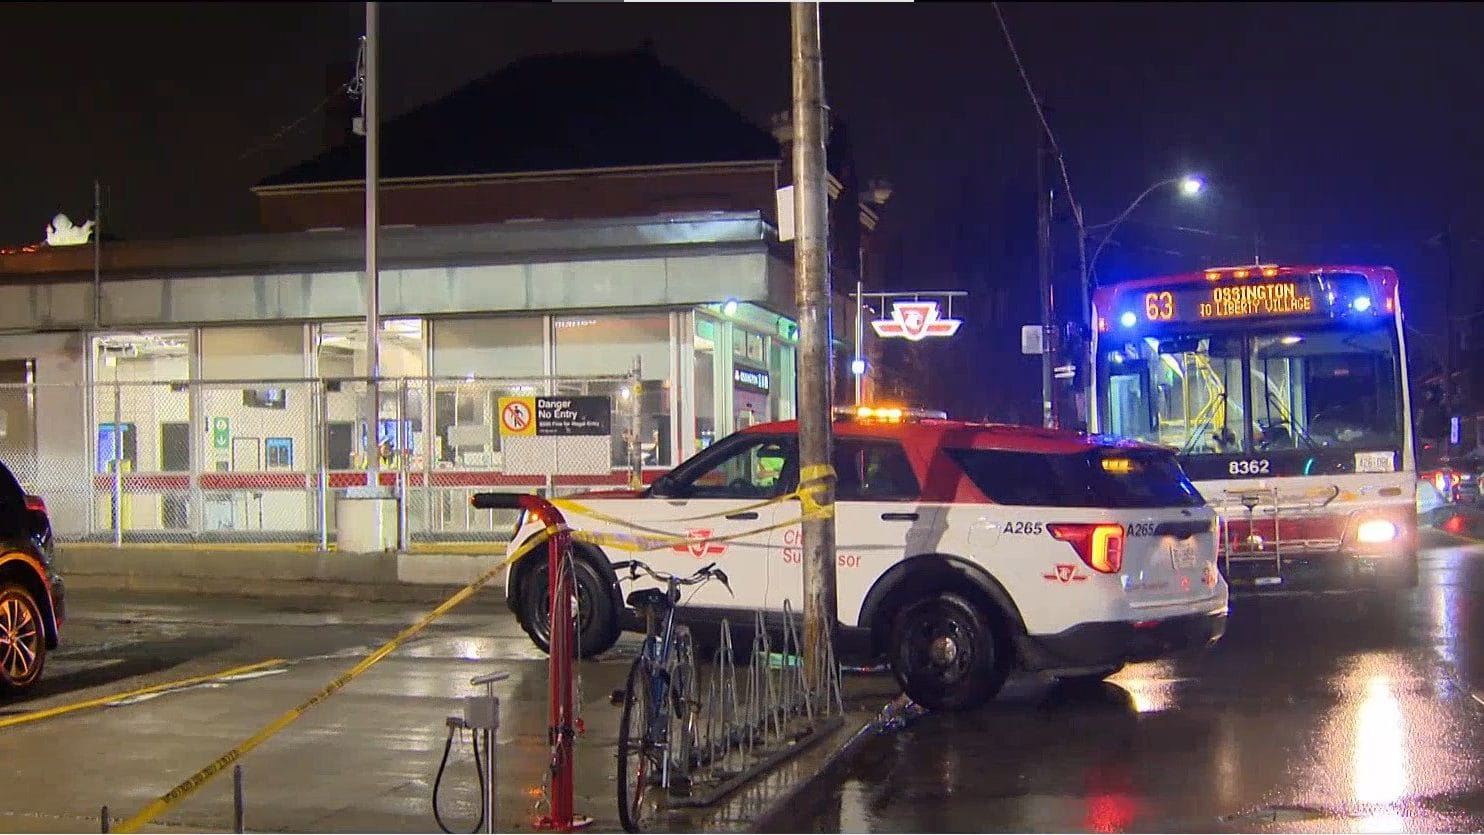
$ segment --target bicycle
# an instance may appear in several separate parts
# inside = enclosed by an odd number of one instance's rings
[[[627,603],[645,616],[645,639],[640,652],[632,664],[622,696],[623,708],[618,740],[617,767],[617,799],[621,824],[627,832],[642,832],[660,811],[660,800],[651,789],[688,790],[696,734],[695,665],[693,641],[688,627],[676,623],[681,586],[698,585],[716,578],[731,592],[726,574],[712,563],[685,578],[654,570],[642,562],[635,560],[613,564],[616,572],[627,567],[629,580],[637,580],[641,573],[665,584],[665,589],[639,589],[628,594]]]

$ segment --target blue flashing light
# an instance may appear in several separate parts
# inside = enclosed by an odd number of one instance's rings
[[[1126,328],[1132,328],[1138,323],[1138,317],[1133,311],[1125,311],[1120,318],[1121,325]]]
[[[1368,296],[1357,296],[1352,302],[1352,306],[1355,311],[1364,313],[1370,309],[1372,305],[1372,299]]]

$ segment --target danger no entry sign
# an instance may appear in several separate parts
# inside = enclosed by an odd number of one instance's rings
[[[500,435],[505,436],[606,436],[611,433],[612,399],[604,396],[560,397],[539,397],[503,397],[499,399]]]

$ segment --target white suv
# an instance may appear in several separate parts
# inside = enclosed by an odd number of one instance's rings
[[[834,426],[838,605],[842,638],[867,640],[875,657],[885,657],[909,697],[934,710],[969,708],[993,698],[1013,668],[1070,679],[1101,679],[1132,663],[1208,646],[1224,634],[1229,590],[1217,567],[1216,517],[1167,450],[1123,441],[1035,428],[901,417],[894,409],[890,419],[840,419]],[[780,623],[785,600],[799,612],[803,578],[800,539],[798,499],[765,503],[794,492],[798,480],[797,423],[760,423],[715,443],[641,491],[613,491],[581,495],[565,510],[574,530],[633,535],[613,518],[687,538],[689,543],[639,555],[655,569],[684,575],[711,561],[726,569],[734,595],[720,584],[703,584],[684,602],[686,620],[751,626],[758,608]],[[625,607],[611,563],[630,555],[577,543],[580,647],[584,657],[606,651],[635,620]],[[546,553],[539,549],[511,567],[506,586],[509,604],[534,642],[546,647]],[[522,520],[510,547],[512,551],[540,528]]]

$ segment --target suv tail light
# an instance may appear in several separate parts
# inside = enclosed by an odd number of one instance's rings
[[[41,497],[33,495],[26,495],[24,499],[25,508],[29,511],[38,512],[44,514],[48,512],[44,501]]]
[[[1107,523],[1057,523],[1048,525],[1048,530],[1055,539],[1069,543],[1087,566],[1097,572],[1108,574],[1116,573],[1121,570],[1124,549],[1125,531],[1122,525]]]

